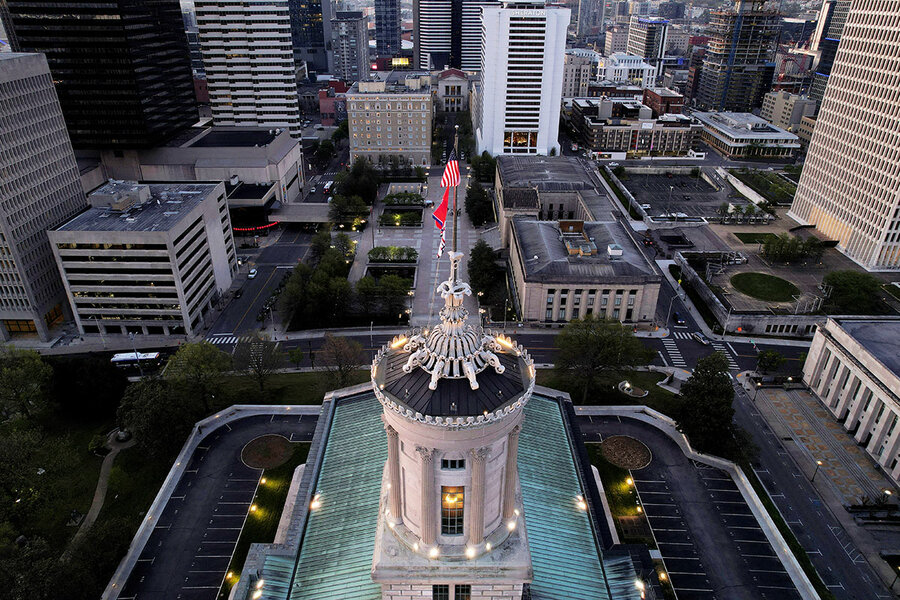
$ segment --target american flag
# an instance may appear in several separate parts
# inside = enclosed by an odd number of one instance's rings
[[[459,185],[460,181],[460,175],[458,162],[455,154],[455,150],[453,150],[450,155],[443,174],[441,182],[441,186],[446,188]]]

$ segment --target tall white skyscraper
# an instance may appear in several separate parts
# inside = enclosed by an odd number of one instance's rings
[[[480,69],[481,23],[481,9],[485,6],[499,6],[499,0],[414,0],[414,61],[417,68],[427,70],[449,67],[472,71]]]
[[[566,35],[571,13],[570,9],[544,3],[540,1],[506,1],[500,7],[483,7],[481,84],[476,94],[475,109],[476,139],[478,152],[488,151],[491,155],[508,154],[548,154],[552,151],[559,151],[558,135],[560,106],[563,81]]]
[[[837,240],[839,249],[868,270],[900,270],[900,121],[897,117],[900,112],[900,64],[896,56],[896,32],[900,26],[900,3],[877,0],[856,0],[850,9],[830,76],[790,215],[801,223],[813,225],[826,237]]]
[[[63,285],[46,232],[75,215],[87,206],[70,140],[46,59],[43,54],[2,52],[0,59],[0,208],[0,341],[21,336],[38,336],[43,342],[51,339],[50,329],[69,312]]]
[[[195,4],[203,62],[206,70],[213,119],[216,125],[288,128],[293,136],[300,136],[300,110],[296,84],[288,0],[196,0]]]

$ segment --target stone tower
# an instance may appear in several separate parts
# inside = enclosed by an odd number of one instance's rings
[[[499,600],[521,600],[524,585],[533,579],[516,463],[519,433],[523,425],[524,410],[535,384],[533,362],[526,351],[507,337],[469,325],[463,301],[472,289],[457,277],[461,254],[450,252],[451,275],[437,290],[444,300],[438,325],[399,336],[379,351],[372,364],[372,386],[384,409],[383,419],[388,441],[388,458],[383,475],[381,507],[371,577],[382,586],[383,598],[432,598],[436,600],[490,597]]]

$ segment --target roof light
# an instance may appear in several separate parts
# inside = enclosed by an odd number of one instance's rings
[[[253,594],[252,596],[253,600],[257,600],[257,599],[261,598],[262,594],[262,590],[256,590]]]
[[[470,546],[468,548],[467,546],[465,553],[467,558],[472,559],[476,556],[476,550],[474,547]]]
[[[391,343],[390,347],[393,349],[399,348],[405,344],[408,338],[406,336],[402,336]]]
[[[516,521],[512,520],[507,523],[507,528],[510,532],[515,530],[516,526]]]
[[[429,556],[430,558],[434,559],[438,558],[440,553],[439,549],[436,545],[435,547],[432,547],[429,551]]]
[[[256,584],[256,589],[261,589],[263,586],[265,582],[265,580],[263,579],[259,579]]]
[[[316,493],[318,494],[315,494],[310,504],[310,508],[313,509],[318,509],[321,505],[320,494]]]
[[[488,541],[485,545],[485,550],[489,552],[492,550],[492,544],[489,542]]]

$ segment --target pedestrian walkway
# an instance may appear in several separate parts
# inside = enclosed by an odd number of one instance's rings
[[[676,339],[687,340],[692,339],[692,334],[688,332],[676,331],[671,334],[672,338]]]
[[[212,334],[205,339],[211,343],[218,346],[226,346],[235,345],[241,341],[246,341],[250,339],[250,336],[235,336],[234,334]]]
[[[728,349],[724,343],[718,342],[711,342],[712,347],[717,351],[722,353],[726,357],[730,369],[735,371],[739,371],[740,369],[732,353]]]
[[[668,338],[663,338],[662,342],[672,366],[680,368],[687,368],[687,365],[674,339]]]

